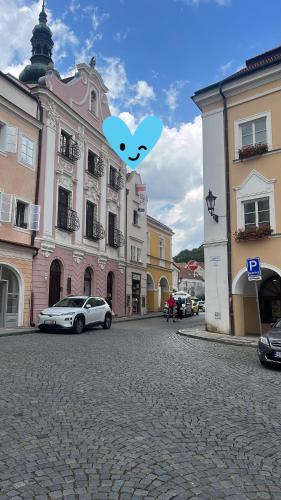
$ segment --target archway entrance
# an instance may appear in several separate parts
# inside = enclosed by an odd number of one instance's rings
[[[248,281],[246,269],[243,269],[238,273],[233,282],[232,293],[233,291],[233,306],[235,330],[235,335],[242,336],[252,334],[259,334],[258,314],[257,309],[254,283]],[[258,282],[259,301],[262,326],[264,332],[268,331],[272,322],[281,317],[281,270],[268,265],[262,265],[262,280]]]
[[[92,292],[92,271],[90,267],[86,268],[84,275],[84,295],[91,296]]]
[[[107,297],[106,299],[111,308],[112,310],[113,308],[114,303],[113,290],[114,280],[114,276],[113,272],[110,271],[107,276]]]
[[[18,326],[19,322],[19,281],[17,275],[12,268],[4,265],[0,265],[0,327],[13,327]]]
[[[155,307],[155,288],[153,279],[151,275],[149,274],[147,274],[147,311],[149,312],[153,312],[157,310],[157,303]]]
[[[60,262],[57,259],[52,262],[50,269],[49,290],[49,307],[53,306],[56,303],[60,300],[61,284],[61,266]]]
[[[161,277],[159,284],[160,292],[160,302],[159,306],[160,310],[162,310],[167,299],[169,294],[169,285],[168,281],[166,277]]]

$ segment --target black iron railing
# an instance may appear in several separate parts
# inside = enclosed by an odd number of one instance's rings
[[[125,242],[125,239],[122,233],[119,229],[115,228],[115,229],[109,231],[108,238],[108,244],[113,247],[116,248],[118,248],[124,246]]]
[[[57,227],[64,230],[71,232],[77,231],[80,227],[80,222],[78,217],[77,212],[64,206],[59,204],[58,209],[58,220]]]
[[[104,161],[102,155],[98,156],[90,151],[89,150],[88,159],[88,172],[98,178],[103,176],[104,174]]]
[[[91,239],[95,241],[96,241],[104,239],[105,235],[105,232],[103,227],[101,223],[100,223],[96,220],[95,219],[92,226],[87,227],[86,234],[87,238]]]
[[[65,135],[61,135],[60,140],[60,154],[68,159],[72,161],[77,161],[80,157],[80,150],[77,142],[75,141],[70,137]]]
[[[114,189],[118,191],[122,189],[123,188],[125,184],[124,177],[117,169],[112,169],[110,172],[110,186]]]

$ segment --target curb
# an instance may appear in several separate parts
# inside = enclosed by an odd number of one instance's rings
[[[4,337],[13,336],[17,336],[22,335],[39,333],[39,330],[35,329],[34,330],[30,330],[16,331],[0,333],[0,338]]]
[[[151,319],[161,317],[163,316],[163,313],[159,313],[152,316],[144,315],[146,316],[128,317],[122,317],[113,319],[112,323],[126,322],[129,321],[136,321],[146,319]]]
[[[213,338],[205,336],[200,336],[200,335],[189,332],[188,332],[181,330],[177,330],[176,334],[187,337],[194,338],[207,341],[219,343],[232,345],[249,347],[253,348],[257,348],[257,343],[249,341],[241,340],[236,340],[229,338],[223,338],[213,337]]]

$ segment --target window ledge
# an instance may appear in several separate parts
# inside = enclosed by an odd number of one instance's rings
[[[236,158],[238,159],[233,159],[233,163],[235,164],[239,163],[243,163],[247,161],[250,161],[255,160],[262,157],[271,155],[276,153],[280,153],[281,152],[281,148],[276,148],[278,149],[272,149],[264,153],[260,154],[254,155],[250,157],[242,159]]]
[[[67,156],[63,154],[59,151],[57,152],[58,156],[59,156],[70,163],[70,164],[74,164],[77,160],[73,160],[71,159]]]

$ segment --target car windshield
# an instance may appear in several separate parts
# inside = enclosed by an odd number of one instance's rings
[[[63,299],[52,307],[57,307],[76,308],[82,308],[85,302],[85,298],[79,298],[69,297],[64,299]]]
[[[281,328],[281,319],[280,319],[274,324],[274,328]]]

